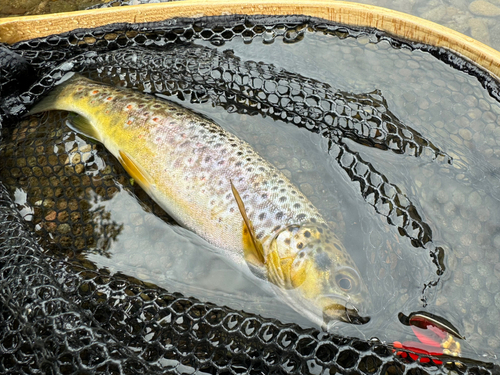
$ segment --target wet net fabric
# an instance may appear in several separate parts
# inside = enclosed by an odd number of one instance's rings
[[[154,374],[158,373],[261,374],[273,373],[416,374],[436,373],[479,374],[498,374],[498,367],[453,358],[414,360],[395,355],[391,347],[377,341],[365,342],[265,319],[255,315],[197,301],[123,275],[112,275],[77,256],[78,250],[112,234],[112,228],[95,232],[88,210],[77,199],[89,186],[104,197],[113,194],[113,185],[100,184],[79,172],[77,166],[67,169],[65,161],[43,148],[48,135],[36,140],[29,135],[40,123],[24,120],[23,128],[9,129],[4,136],[16,138],[18,148],[4,147],[5,152],[16,157],[2,170],[2,182],[22,179],[41,194],[51,190],[54,206],[38,215],[53,223],[34,233],[33,223],[27,224],[12,199],[12,190],[0,185],[0,264],[1,268],[0,371],[6,374],[56,373]],[[180,96],[189,101],[211,101],[229,111],[268,116],[308,129],[329,139],[331,155],[352,180],[358,182],[360,194],[392,225],[416,247],[435,256],[436,274],[441,271],[440,249],[432,246],[432,232],[417,209],[396,186],[342,141],[347,139],[389,152],[433,159],[436,163],[449,161],[449,157],[432,141],[402,123],[390,111],[379,92],[356,94],[339,91],[315,80],[261,63],[241,60],[232,54],[189,44],[197,40],[209,41],[217,45],[238,36],[249,42],[258,37],[269,43],[279,36],[289,43],[299,40],[307,27],[323,32],[346,34],[347,30],[318,21],[294,17],[282,18],[217,17],[212,19],[171,21],[152,25],[119,25],[25,42],[1,49],[0,112],[3,126],[11,124],[68,72],[79,72],[102,82],[130,87],[149,93]],[[23,154],[21,144],[27,139],[40,149],[39,155]],[[46,169],[61,176],[60,186],[51,182]],[[93,157],[94,148],[78,151],[79,158]],[[118,178],[124,171],[110,166],[108,173]],[[32,83],[26,81],[27,72],[34,72]]]
[[[333,337],[310,330],[306,330],[204,303],[162,290],[127,277],[113,276],[84,264],[72,263],[46,256],[16,210],[4,186],[1,186],[1,222],[4,229],[1,236],[2,292],[2,357],[0,364],[2,373],[50,374],[90,372],[116,374],[190,373],[194,370],[204,373],[305,373],[308,367],[327,366],[353,367],[361,359],[360,365],[369,369],[391,354],[386,348],[352,340]],[[366,357],[361,354],[375,351]],[[340,361],[333,361],[339,355]]]

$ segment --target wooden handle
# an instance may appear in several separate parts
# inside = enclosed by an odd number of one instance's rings
[[[483,67],[497,77],[500,77],[500,52],[456,31],[426,20],[399,12],[374,6],[348,2],[325,0],[284,0],[280,2],[273,0],[209,0],[187,0],[165,3],[119,7],[54,14],[0,19],[0,42],[9,43],[66,32],[79,28],[92,28],[113,23],[138,23],[160,21],[176,17],[193,17],[238,14],[255,15],[303,15],[321,18],[349,26],[372,27],[398,37],[439,47],[443,47],[455,52]]]

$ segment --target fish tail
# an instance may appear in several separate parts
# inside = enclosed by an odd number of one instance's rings
[[[28,114],[30,115],[52,110],[71,110],[70,101],[68,100],[71,96],[67,94],[75,84],[76,82],[82,80],[86,80],[82,76],[75,74],[69,79],[60,85],[56,86],[39,102],[30,110]]]
[[[54,110],[62,110],[71,112],[65,124],[76,132],[86,136],[97,141],[101,141],[101,135],[92,122],[92,120],[81,101],[75,98],[75,90],[78,85],[83,84],[93,83],[93,82],[79,75],[75,74],[65,82],[55,87],[38,103],[28,112],[28,115],[36,114],[42,112]]]

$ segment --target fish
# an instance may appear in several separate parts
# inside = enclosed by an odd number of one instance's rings
[[[33,107],[29,114],[55,110],[69,111],[67,125],[75,131],[104,145],[119,161],[127,172],[174,220],[232,256],[239,255],[253,272],[271,283],[288,304],[302,315],[323,326],[331,322],[343,321],[355,324],[365,324],[369,319],[364,312],[370,303],[367,288],[355,263],[339,238],[329,226],[318,210],[286,176],[262,157],[246,142],[227,131],[210,119],[167,100],[126,88],[108,86],[75,74],[64,82],[54,87],[49,94]]]

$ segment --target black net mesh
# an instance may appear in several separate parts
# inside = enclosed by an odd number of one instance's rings
[[[257,37],[270,44],[279,36],[286,43],[298,42],[307,30],[347,37],[368,34],[376,38],[387,38],[372,31],[352,30],[303,17],[252,17],[234,16],[203,19],[182,19],[154,24],[109,26],[95,30],[85,30],[1,47],[0,118],[3,124],[15,124],[4,129],[2,149],[0,228],[1,296],[0,370],[4,373],[153,373],[266,374],[270,373],[417,374],[439,373],[480,374],[498,374],[498,366],[445,356],[430,358],[417,354],[418,360],[395,353],[390,345],[329,334],[198,301],[124,275],[112,274],[81,257],[81,249],[96,248],[105,251],[106,243],[121,230],[106,218],[106,213],[91,210],[87,200],[94,195],[108,200],[122,188],[132,190],[150,210],[166,221],[173,221],[138,188],[132,185],[121,166],[101,146],[83,142],[78,136],[46,124],[63,124],[66,114],[58,112],[19,119],[41,96],[47,92],[68,72],[79,72],[102,82],[194,102],[210,101],[230,112],[267,116],[307,129],[328,139],[330,156],[359,187],[360,194],[369,204],[417,248],[424,248],[434,258],[436,278],[443,272],[442,249],[433,245],[433,234],[424,217],[400,188],[347,146],[346,140],[395,153],[432,160],[436,163],[451,163],[451,158],[429,139],[400,121],[389,109],[380,92],[355,94],[337,90],[316,80],[262,63],[241,60],[231,52],[190,44],[194,41],[207,41],[216,46],[237,37],[248,43]],[[16,206],[11,199],[16,187],[23,187],[28,194],[26,208]],[[484,84],[494,90],[490,79]]]

